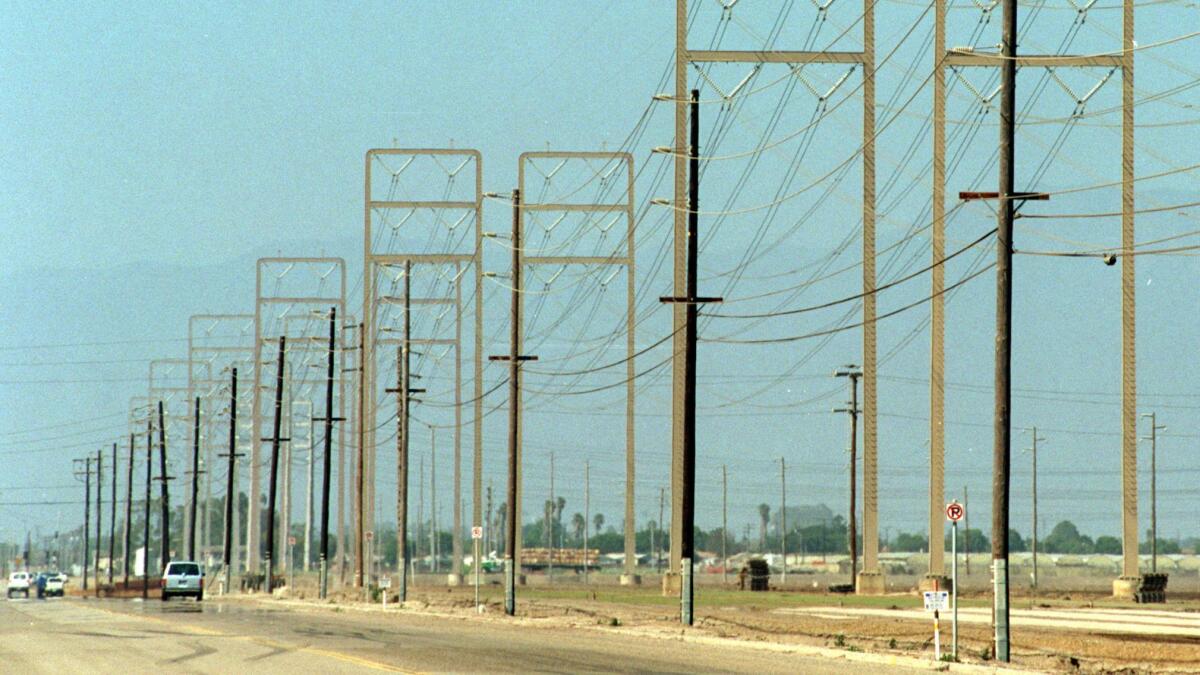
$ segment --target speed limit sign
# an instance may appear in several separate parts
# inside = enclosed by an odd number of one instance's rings
[[[953,501],[947,505],[945,511],[948,520],[955,523],[963,519],[965,515],[965,510],[962,504],[956,501]]]

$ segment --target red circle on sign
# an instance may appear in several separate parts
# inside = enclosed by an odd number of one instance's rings
[[[965,515],[965,510],[961,504],[957,502],[952,502],[946,506],[946,515],[949,520],[956,522],[962,519]]]

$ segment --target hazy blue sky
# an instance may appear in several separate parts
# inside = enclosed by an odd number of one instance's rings
[[[650,98],[670,85],[674,13],[669,2],[413,2],[348,4],[0,3],[0,180],[0,309],[0,539],[16,539],[26,527],[67,528],[81,518],[70,460],[123,437],[129,398],[145,394],[148,360],[186,357],[187,317],[204,312],[251,312],[254,305],[254,258],[270,255],[337,255],[348,259],[351,290],[362,288],[363,152],[372,147],[472,147],[483,152],[484,190],[506,192],[515,185],[518,154],[528,150],[617,150],[631,137],[638,176],[639,345],[650,345],[670,332],[670,315],[655,302],[670,286],[667,208],[644,202],[671,196],[669,167],[654,147],[671,145],[671,107]],[[688,72],[703,97],[702,155],[723,157],[706,163],[701,199],[703,215],[702,290],[731,299],[720,312],[751,313],[802,307],[854,294],[859,287],[861,77],[844,66],[810,66],[791,78],[781,66],[740,65]],[[1043,521],[1071,518],[1090,534],[1117,533],[1119,519],[1120,270],[1092,259],[1017,256],[1014,427],[1038,426],[1046,440],[1040,460]],[[859,330],[767,346],[706,343],[700,347],[700,521],[718,524],[720,466],[729,465],[731,527],[753,522],[758,502],[778,503],[778,457],[788,457],[788,503],[825,502],[841,512],[846,498],[846,419],[829,411],[843,402],[845,383],[829,376],[836,366],[862,359]],[[879,279],[894,280],[928,265],[929,130],[932,11],[918,0],[877,4]],[[1137,258],[1140,409],[1170,427],[1159,443],[1160,533],[1196,535],[1188,499],[1200,474],[1197,283],[1200,261],[1192,254]],[[1018,138],[1019,188],[1056,191],[1119,180],[1120,73],[1111,76],[1073,119],[1077,103],[1106,71],[1021,71],[1018,96],[1028,115]],[[893,532],[924,530],[928,421],[928,305],[880,321],[880,524]],[[527,519],[540,515],[551,449],[568,512],[582,510],[582,460],[591,460],[593,509],[619,521],[623,471],[623,389],[579,396],[530,394],[526,419]],[[947,492],[953,497],[970,485],[973,522],[989,522],[993,277],[987,272],[954,294],[947,304]],[[1197,38],[1137,52],[1137,174],[1158,174],[1200,163]],[[823,22],[810,2],[742,2],[726,15],[716,0],[693,3],[692,47],[760,48],[778,24],[777,49],[861,49],[861,4],[832,3]],[[596,343],[620,325],[624,286],[619,275],[606,294],[593,276],[542,270],[531,281],[529,340],[543,357],[561,356],[574,335]],[[991,93],[993,73],[950,73],[948,206],[959,189],[994,189],[995,110],[984,113],[974,92]],[[1022,9],[1024,51],[1095,53],[1119,48],[1120,12],[1102,0],[1080,25],[1066,0]],[[658,494],[669,478],[669,369],[638,378],[638,520],[658,519]],[[1119,218],[1021,220],[1018,250],[1076,251],[1117,245]],[[798,335],[858,321],[851,302],[836,308],[763,321],[705,318],[702,338],[755,339]],[[1138,7],[1137,40],[1146,46],[1200,30],[1195,2],[1163,2]],[[1187,206],[1138,216],[1138,241],[1190,235],[1148,248],[1194,245],[1199,209]],[[1119,209],[1119,189],[1108,186],[1025,207],[1030,214],[1103,214]],[[1197,172],[1138,182],[1139,209],[1197,202]],[[999,24],[969,5],[952,10],[948,44],[990,48]],[[953,212],[947,250],[964,247],[995,226],[990,210],[976,203]],[[507,350],[503,279],[487,284],[486,352]],[[486,482],[503,489],[504,410],[485,420]],[[1014,440],[1014,526],[1028,530],[1029,474],[1024,435]],[[928,274],[879,295],[882,313],[928,296]],[[947,264],[947,282],[957,281],[992,259],[990,241]],[[449,521],[449,446],[438,442],[441,522]],[[506,232],[510,216],[504,201],[487,201],[484,229]],[[394,460],[381,450],[382,518],[394,487]],[[509,255],[502,242],[488,242],[484,267],[504,274]],[[573,383],[577,390],[615,383],[625,372],[621,367]],[[561,391],[565,378],[530,375],[530,391]],[[639,372],[667,358],[665,345],[639,359]],[[420,251],[425,233],[404,231],[400,243]],[[589,362],[579,356],[543,368],[570,371]],[[819,115],[817,97],[846,75]],[[414,442],[414,457],[429,458],[423,432]],[[749,75],[748,84],[725,104],[719,99]]]

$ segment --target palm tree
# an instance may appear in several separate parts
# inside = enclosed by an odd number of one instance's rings
[[[497,548],[500,550],[505,550],[507,539],[507,506],[505,502],[501,502],[495,510],[495,521],[494,529],[499,535]]]
[[[563,531],[562,524],[562,515],[565,508],[566,501],[564,497],[560,496],[556,498],[554,505],[554,519],[557,527],[552,528],[552,536],[556,529],[560,532],[558,544],[562,546]],[[553,535],[552,537],[552,545],[553,543]]]
[[[555,508],[555,504],[553,500],[546,500],[544,504],[545,529],[543,538],[546,548],[552,548],[553,544],[552,535],[552,520]]]
[[[597,535],[601,534],[605,519],[602,513],[597,513],[593,518],[593,524]]]
[[[572,516],[572,525],[575,538],[577,542],[582,543],[583,534],[586,527],[586,519],[582,514],[577,512]]]
[[[771,507],[767,504],[763,503],[758,506],[758,510],[760,517],[760,541],[759,546],[760,550],[766,550],[766,542],[767,530],[770,518]]]

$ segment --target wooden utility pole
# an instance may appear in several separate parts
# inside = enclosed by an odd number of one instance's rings
[[[100,580],[99,567],[102,544],[102,496],[103,488],[102,451],[98,450],[96,455],[96,542],[94,560],[94,572],[93,576],[95,584],[95,589],[96,597],[100,596]]]
[[[191,479],[191,498],[189,504],[189,514],[186,547],[188,560],[196,560],[196,539],[197,509],[200,467],[199,463],[200,443],[200,431],[201,401],[199,395],[194,399],[193,428],[193,449]]]
[[[268,594],[273,593],[273,565],[275,556],[276,508],[276,500],[280,444],[282,440],[281,436],[282,412],[282,394],[286,353],[286,334],[279,337],[279,345],[274,403],[273,433],[271,439],[261,439],[262,441],[271,440],[272,447],[268,493],[268,506],[265,526],[266,534],[265,569],[265,589]]]
[[[780,457],[781,467],[781,506],[780,515],[781,523],[780,530],[782,559],[781,585],[786,584],[787,560],[787,542],[786,509],[786,463],[784,457]]]
[[[1036,425],[1030,429],[1032,436],[1032,444],[1030,449],[1032,456],[1032,587],[1037,590],[1039,577],[1038,570],[1038,513],[1037,462],[1038,442],[1046,439],[1039,438]]]
[[[355,464],[355,493],[356,497],[354,550],[355,562],[353,585],[357,588],[362,587],[364,570],[363,559],[363,542],[365,534],[365,513],[366,503],[365,492],[366,430],[367,424],[365,420],[366,400],[366,390],[367,356],[365,352],[365,323],[359,322],[358,327],[359,342],[358,347],[358,386],[357,390],[358,412],[356,421],[358,428],[358,439],[357,456]],[[341,567],[344,562],[338,562]]]
[[[969,519],[971,511],[969,505],[969,497],[968,486],[964,485],[964,530],[965,534],[964,543],[964,553],[965,571],[968,576],[970,575],[970,536]]]
[[[728,564],[727,543],[727,469],[726,465],[722,465],[722,578],[723,584],[727,584],[728,580],[727,573]]]
[[[88,569],[90,545],[90,521],[91,497],[90,493],[91,487],[92,459],[90,456],[83,459],[84,467],[82,474],[78,468],[79,460],[75,460],[76,466],[74,475],[77,479],[82,477],[85,487],[85,495],[84,504],[85,510],[83,532],[83,550],[81,567],[83,571],[82,586],[83,591],[88,591]]]
[[[117,489],[117,472],[118,468],[117,451],[117,445],[114,441],[112,445],[112,452],[113,462],[110,507],[110,528],[108,566],[107,569],[107,580],[110,587],[113,585],[113,570],[115,557],[116,521]]]
[[[1000,113],[998,217],[997,234],[996,312],[992,524],[994,653],[997,661],[1006,662],[1010,660],[1008,561],[1009,503],[1011,447],[1011,379],[1012,303],[1012,265],[1015,163],[1014,157],[1015,107],[1018,0],[1002,0]]]
[[[132,510],[132,499],[134,468],[135,435],[131,432],[129,437],[130,445],[129,461],[127,471],[127,484],[125,514],[125,522],[123,530],[123,560],[124,586],[127,591],[129,587],[131,544]]]
[[[167,472],[165,419],[163,402],[159,400],[158,404],[160,467],[160,491],[161,501],[160,505],[161,515],[161,549],[160,553],[161,567],[165,571],[170,560],[170,505],[168,483],[173,477],[169,476]]]
[[[323,599],[327,597],[328,583],[328,555],[332,456],[332,440],[333,422],[344,420],[340,417],[335,417],[333,406],[333,392],[336,339],[336,306],[330,308],[329,339],[327,350],[326,404],[324,417],[319,419],[324,422],[324,449],[322,461],[322,488],[319,553],[320,559],[320,584],[319,597]],[[361,495],[361,445],[360,447],[360,463],[358,469],[359,487]],[[361,508],[358,522],[361,528]]]
[[[404,262],[404,303],[403,338],[397,354],[397,387],[386,389],[390,393],[396,393],[398,397],[397,470],[397,562],[399,581],[398,595],[401,602],[406,601],[409,569],[409,554],[407,537],[408,515],[410,416],[411,394],[425,390],[410,387],[411,369],[411,285],[412,263],[407,258]]]
[[[1150,419],[1151,425],[1150,436],[1143,439],[1151,442],[1151,526],[1150,530],[1151,548],[1151,573],[1157,573],[1157,527],[1156,452],[1157,432],[1167,429],[1165,425],[1157,425],[1155,412],[1140,415]]]
[[[237,452],[237,393],[238,369],[234,366],[231,373],[230,408],[230,418],[228,452],[224,457],[228,457],[228,465],[226,483],[222,554],[224,581],[223,591],[227,593],[231,585],[233,538],[234,523],[237,516],[236,506],[238,499],[235,476],[236,460],[241,454]]]
[[[144,507],[142,593],[143,600],[148,599],[149,573],[151,561],[150,550],[150,524],[152,473],[153,461],[153,422],[152,413],[148,413],[147,426],[146,475]]]
[[[590,516],[590,462],[585,459],[584,475],[585,479],[584,492],[584,517],[583,540],[584,578],[585,587],[588,584],[590,561],[588,545],[588,535]]]
[[[505,611],[508,616],[515,615],[516,601],[516,587],[520,555],[517,549],[520,539],[518,530],[520,505],[519,496],[520,466],[520,425],[521,419],[520,366],[522,362],[536,360],[537,356],[521,354],[522,330],[521,322],[522,298],[522,231],[521,190],[517,189],[512,192],[513,213],[512,226],[512,284],[510,318],[510,351],[508,355],[491,355],[488,360],[509,362],[509,409],[507,494],[505,540]]]
[[[848,413],[850,418],[849,477],[849,498],[848,543],[850,559],[850,583],[853,590],[857,591],[857,493],[857,438],[858,416],[861,412],[858,406],[858,381],[862,376],[862,371],[854,364],[849,364],[842,370],[835,371],[834,377],[848,377],[850,386],[850,397],[849,408],[835,408],[833,413]]]

